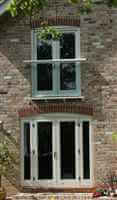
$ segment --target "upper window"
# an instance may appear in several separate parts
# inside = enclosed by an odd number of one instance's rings
[[[75,61],[77,60],[75,59],[80,58],[80,33],[78,29],[72,29],[70,30],[67,28],[63,29],[59,29],[63,32],[61,39],[60,37],[60,40],[54,41],[51,40],[47,41],[42,41],[37,38],[35,32],[33,32],[33,60],[37,60],[37,64],[33,64],[32,82],[33,88],[33,95],[34,97],[55,96],[80,96],[80,63]]]

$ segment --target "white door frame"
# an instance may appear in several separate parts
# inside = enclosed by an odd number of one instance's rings
[[[92,168],[92,159],[91,161],[92,155],[92,147],[91,143],[92,138],[91,133],[92,135],[91,127],[91,123],[92,119],[86,116],[76,115],[71,114],[67,115],[68,114],[63,114],[63,115],[59,113],[58,114],[54,113],[56,114],[48,114],[37,117],[30,118],[21,120],[21,133],[22,131],[21,138],[21,161],[22,159],[21,166],[21,184],[25,186],[29,186],[34,187],[32,186],[36,186],[59,187],[75,187],[80,187],[81,185],[85,185],[87,186],[92,184],[92,179],[93,175]],[[37,171],[38,167],[37,162],[38,157],[37,154],[37,143],[37,122],[47,122],[45,121],[49,121],[53,123],[52,129],[52,133],[53,143],[52,141],[53,147],[53,179],[49,180],[38,180],[38,175]],[[61,180],[60,177],[60,134],[59,125],[61,121],[74,121],[75,123],[75,166],[77,170],[76,171],[76,178],[74,179],[66,179]],[[89,121],[90,125],[89,129],[89,133],[90,141],[89,140],[90,148],[90,179],[86,180],[83,179],[83,169],[82,171],[83,163],[82,142],[82,122],[84,121]],[[24,125],[22,125],[26,122],[30,122],[31,146],[31,180],[24,180],[24,142],[23,129]],[[33,147],[35,150],[35,160],[32,154]],[[54,158],[54,152],[57,152],[57,156],[56,161]],[[35,130],[33,130],[33,128],[32,124],[35,124]],[[32,178],[36,176],[35,180]],[[77,152],[80,151],[80,154]],[[81,179],[78,178],[81,177]]]

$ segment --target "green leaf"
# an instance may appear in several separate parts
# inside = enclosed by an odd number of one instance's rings
[[[113,132],[112,135],[112,139],[113,141],[117,141],[117,132]]]
[[[113,0],[112,2],[112,6],[117,7],[117,0]]]

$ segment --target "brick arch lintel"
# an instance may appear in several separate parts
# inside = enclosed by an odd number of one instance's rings
[[[44,20],[40,18],[41,19],[35,20],[33,20],[32,23],[32,29],[38,28],[41,27],[44,22],[46,22],[47,25],[52,26],[80,26],[80,21],[78,17],[70,16],[57,16],[52,17],[48,17],[44,19]]]
[[[29,117],[39,115],[45,113],[72,113],[76,114],[74,113],[85,115],[93,116],[94,111],[93,106],[89,104],[79,103],[38,103],[40,104],[35,104],[27,105],[20,109],[18,112],[20,118]]]

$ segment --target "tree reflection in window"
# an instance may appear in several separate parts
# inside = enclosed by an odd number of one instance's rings
[[[38,60],[45,59],[52,59],[52,48],[51,41],[42,41],[38,40],[37,43],[37,58]]]
[[[75,74],[76,69],[75,71],[76,67],[75,64],[61,64],[60,69],[60,89],[63,90],[71,90],[76,89],[76,72]]]
[[[74,33],[65,33],[61,35],[63,36],[62,37],[60,41],[60,58],[63,59],[75,58],[75,37]]]
[[[53,90],[52,89],[52,73],[53,73],[52,69],[52,65],[50,64],[39,64],[37,70],[37,81],[38,79],[37,84],[37,89],[41,91]]]

